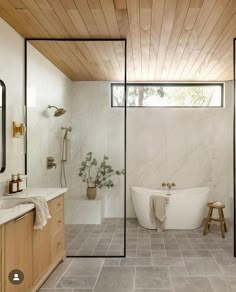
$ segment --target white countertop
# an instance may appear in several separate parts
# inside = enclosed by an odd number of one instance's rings
[[[36,196],[40,196],[45,197],[47,201],[49,201],[57,197],[62,194],[64,194],[67,190],[67,188],[29,188],[24,191],[11,196],[1,195],[0,196],[0,200],[3,200],[11,198],[27,198]],[[22,215],[27,212],[35,208],[33,204],[21,204],[12,208],[6,209],[0,209],[0,225],[1,225]]]

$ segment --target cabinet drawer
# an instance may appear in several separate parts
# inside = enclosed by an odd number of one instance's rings
[[[52,260],[54,263],[54,261],[57,257],[63,253],[64,249],[64,229],[61,229],[58,233],[53,236],[52,241]]]
[[[56,234],[60,229],[64,228],[64,210],[62,210],[64,209],[60,210],[53,215],[52,220],[52,234]]]
[[[49,206],[50,214],[52,215],[54,214],[58,211],[63,209],[64,203],[64,199],[63,195],[60,196],[54,199],[49,202]]]
[[[40,279],[47,271],[49,269],[51,262],[51,221],[50,219],[45,227],[41,230],[33,230],[33,263],[32,276],[33,284],[36,284]]]

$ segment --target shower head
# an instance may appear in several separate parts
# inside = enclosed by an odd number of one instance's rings
[[[49,110],[51,108],[55,108],[56,109],[54,113],[54,116],[57,117],[58,117],[64,114],[65,112],[66,114],[66,110],[63,108],[59,108],[55,106],[49,105],[48,106]]]
[[[60,108],[56,110],[54,114],[55,117],[58,117],[64,114],[65,112],[66,114],[66,110],[62,108]]]

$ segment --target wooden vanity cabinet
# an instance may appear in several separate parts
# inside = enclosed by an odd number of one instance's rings
[[[33,258],[32,281],[33,285],[37,284],[37,282],[39,282],[41,278],[47,271],[50,267],[51,263],[51,252],[52,254],[51,247],[51,220],[48,220],[48,222],[46,226],[41,230],[33,230]]]
[[[64,252],[65,248],[65,244],[64,219],[64,206],[63,197],[61,196],[54,200],[49,203],[49,207],[50,213],[52,217],[51,223],[52,227],[52,231],[51,233],[52,237],[51,248],[52,252],[51,257],[51,261],[54,262],[61,258],[61,257]]]
[[[48,220],[47,225],[41,230],[33,230],[34,218],[34,210],[27,213],[20,217],[0,226],[0,292],[36,292],[61,260],[63,260],[65,255],[64,242],[64,197],[62,195],[49,202],[49,208],[52,218]],[[15,269],[23,271],[25,279],[20,285],[13,285],[8,279],[9,272]]]
[[[25,214],[18,218],[6,224],[5,223],[4,244],[5,245],[4,252],[5,262],[4,260],[5,268],[5,292],[23,292],[30,291],[32,284],[32,236],[33,228],[32,230],[33,222],[33,212]],[[8,279],[9,273],[15,269],[20,269],[24,274],[24,280],[21,284],[17,285],[12,284]]]
[[[0,292],[2,292],[2,284],[3,286],[2,280],[4,275],[3,272],[3,265],[2,261],[3,263],[2,256],[2,237],[3,239],[2,234],[2,230],[3,230],[1,226],[0,227]]]

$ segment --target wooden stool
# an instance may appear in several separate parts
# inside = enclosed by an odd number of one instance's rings
[[[227,229],[225,220],[223,210],[225,207],[225,205],[224,204],[218,205],[214,204],[214,202],[210,203],[207,204],[207,205],[209,208],[209,210],[205,226],[203,233],[203,235],[206,235],[210,228],[210,225],[211,221],[216,221],[220,222],[220,223],[222,238],[225,238],[225,232],[227,232]],[[213,209],[218,209],[219,217],[219,219],[216,219],[212,218]]]

